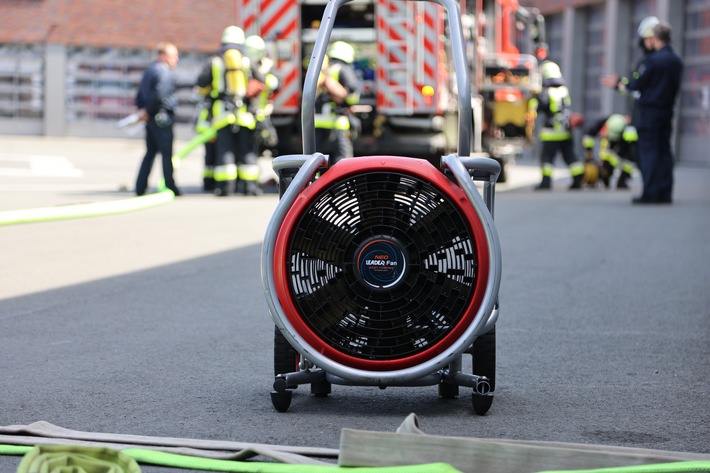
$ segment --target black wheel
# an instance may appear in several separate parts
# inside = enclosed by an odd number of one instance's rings
[[[477,338],[473,343],[472,356],[472,373],[476,375],[488,377],[490,385],[490,393],[495,390],[496,347],[496,337],[495,326],[490,331]]]
[[[331,392],[331,383],[324,379],[316,382],[311,383],[311,393],[316,397],[324,398],[328,396]]]
[[[475,413],[482,416],[486,414],[490,408],[492,404],[494,396],[492,395],[485,395],[473,393],[472,396],[472,406]]]
[[[286,390],[282,392],[272,391],[271,396],[272,403],[275,409],[279,412],[286,412],[289,408],[291,403],[292,395],[291,391]]]
[[[452,399],[456,398],[459,394],[459,386],[454,384],[450,384],[445,382],[443,382],[438,385],[438,393],[441,398],[446,399]]]
[[[472,395],[472,406],[476,414],[481,415],[485,415],[491,407],[494,398],[493,393],[495,389],[496,346],[496,337],[495,326],[490,331],[477,338],[474,342],[472,349],[472,374],[488,377],[490,389],[488,393],[482,394],[474,392]]]
[[[277,327],[275,327],[274,338],[274,375],[276,376],[282,374],[290,373],[298,371],[298,364],[299,360],[298,353],[289,343]]]
[[[298,371],[299,358],[299,354],[289,343],[277,327],[275,327],[274,338],[274,375],[277,376]],[[287,387],[290,389],[294,389],[298,387],[296,385],[292,385]]]

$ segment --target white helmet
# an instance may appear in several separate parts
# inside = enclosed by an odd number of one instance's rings
[[[622,115],[618,114],[612,114],[606,121],[606,136],[612,141],[617,141],[621,138],[624,131],[627,125],[627,121]]]
[[[332,59],[337,59],[349,64],[353,63],[355,58],[355,51],[353,47],[346,42],[342,41],[336,41],[330,45],[327,51],[327,56]]]
[[[229,26],[224,29],[221,39],[221,44],[237,44],[239,45],[244,44],[245,39],[245,35],[243,30],[236,26]]]
[[[658,18],[654,16],[648,16],[641,21],[638,28],[637,33],[640,38],[649,38],[654,36],[654,27],[660,23]]]
[[[261,37],[257,35],[249,35],[245,40],[244,44],[246,49],[246,53],[252,61],[257,62],[262,59],[265,53],[266,47],[265,41]]]
[[[541,67],[541,72],[543,80],[550,79],[558,79],[562,78],[562,74],[560,68],[555,62],[551,61],[544,61]]]

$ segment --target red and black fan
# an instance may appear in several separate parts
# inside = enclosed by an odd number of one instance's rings
[[[459,144],[467,157],[452,155],[442,158],[441,170],[424,159],[392,156],[371,156],[345,159],[329,167],[327,157],[314,151],[313,137],[304,131],[304,154],[277,157],[273,166],[279,174],[282,196],[266,233],[262,261],[262,277],[270,311],[275,324],[273,405],[281,412],[290,408],[293,388],[308,383],[314,396],[329,396],[332,384],[380,386],[438,386],[441,397],[456,397],[461,385],[473,388],[473,409],[481,415],[488,411],[493,397],[495,369],[495,324],[498,313],[497,298],[500,281],[500,247],[492,216],[494,187],[501,166],[489,158],[467,156],[470,131],[461,126]],[[349,0],[334,0],[327,5],[313,56],[322,55],[332,26],[328,11]],[[304,130],[312,123],[313,110],[304,91]],[[472,373],[463,373],[462,354],[472,355]],[[448,0],[440,3],[456,15],[457,8]],[[471,123],[469,109],[459,123]],[[482,180],[483,196],[474,183]],[[305,89],[313,76],[309,67]],[[451,43],[461,48],[462,38]]]

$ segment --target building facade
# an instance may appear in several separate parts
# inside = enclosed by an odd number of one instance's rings
[[[116,129],[116,121],[132,112],[136,86],[144,69],[154,57],[153,48],[159,41],[172,41],[179,47],[181,59],[176,72],[179,88],[178,137],[191,138],[194,112],[193,84],[207,56],[218,47],[221,30],[236,20],[235,2],[222,1],[154,0],[148,2],[97,0],[0,0],[0,134],[95,136],[126,136],[125,131]],[[645,16],[655,15],[673,26],[673,46],[686,63],[676,116],[675,143],[678,161],[710,165],[710,154],[706,152],[710,139],[710,0],[521,0],[522,5],[539,8],[546,18],[550,58],[558,62],[571,85],[574,108],[590,120],[612,113],[630,113],[633,104],[630,99],[600,86],[600,77],[614,71],[626,76],[641,57],[635,28]]]

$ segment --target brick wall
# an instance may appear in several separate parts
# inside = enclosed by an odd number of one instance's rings
[[[569,7],[581,7],[593,4],[604,3],[606,0],[521,0],[521,4],[525,6],[538,8],[543,14],[553,14],[558,13]]]
[[[89,46],[152,49],[158,41],[173,41],[180,50],[210,52],[217,48],[222,30],[235,20],[235,1],[213,0],[58,0],[0,0],[0,43],[52,43]]]

